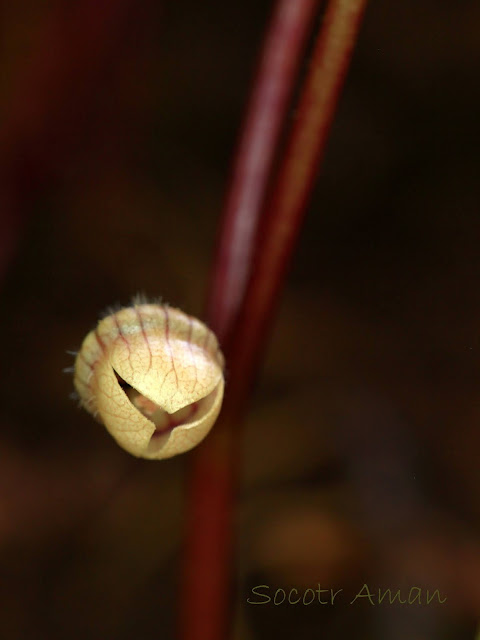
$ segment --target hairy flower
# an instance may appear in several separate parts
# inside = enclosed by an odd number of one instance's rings
[[[153,459],[168,458],[193,448],[205,437],[215,422],[221,407],[224,387],[223,368],[224,359],[215,336],[203,323],[177,309],[164,305],[141,303],[115,312],[101,320],[96,329],[87,335],[77,356],[74,371],[74,384],[84,407],[99,420],[122,447],[135,456]]]

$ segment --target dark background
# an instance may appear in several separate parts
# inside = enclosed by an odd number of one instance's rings
[[[238,578],[235,612],[235,638],[467,639],[472,638],[480,606],[480,430],[480,305],[479,210],[480,4],[475,1],[386,0],[369,6],[300,243],[296,252],[246,426],[243,479],[238,508]],[[230,162],[261,41],[273,3],[265,1],[82,2],[20,0],[2,5],[0,141],[2,394],[0,444],[0,639],[172,638],[187,455],[159,463],[136,461],[117,447],[105,431],[71,401],[72,376],[61,373],[102,311],[114,303],[126,304],[140,290],[200,316]],[[252,586],[315,588],[317,583],[355,595],[365,581],[372,588],[438,588],[448,599],[444,605],[349,605],[346,597],[336,606],[247,605]]]

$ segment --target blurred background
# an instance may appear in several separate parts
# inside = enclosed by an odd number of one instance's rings
[[[238,562],[234,637],[247,640],[256,638],[473,639],[480,610],[480,302],[479,209],[480,5],[477,1],[389,0],[369,6],[321,172],[290,274],[246,425],[243,475],[237,515]],[[21,0],[2,4],[0,79],[0,248],[2,363],[2,394],[0,418],[0,639],[173,639],[187,455],[160,463],[137,461],[117,447],[109,435],[70,399],[72,355],[107,306],[127,303],[139,290],[201,316],[229,167],[262,38],[273,5],[271,1],[226,2],[102,0]],[[316,589],[318,584],[346,594],[332,606],[250,605],[253,587]],[[439,589],[446,604],[373,606],[365,600],[348,605],[365,582],[373,589]]]

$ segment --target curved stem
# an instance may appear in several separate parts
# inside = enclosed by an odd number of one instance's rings
[[[235,329],[235,339],[229,361],[231,376],[229,393],[239,394],[245,400],[269,328],[271,319],[301,227],[320,161],[326,148],[327,139],[360,24],[366,0],[330,0],[323,23],[314,49],[309,70],[300,99],[292,131],[289,137],[281,165],[273,186],[271,198],[264,212],[261,231],[262,242],[257,245],[254,261],[254,275],[251,279],[242,306],[241,316]]]
[[[264,210],[262,234],[251,230],[252,220],[246,222],[247,232],[242,231],[243,216],[254,215],[241,207],[227,211],[227,219],[221,239],[223,244],[216,268],[224,272],[213,277],[209,321],[216,330],[220,330],[229,370],[229,378],[224,408],[218,425],[207,439],[193,454],[189,491],[183,583],[180,599],[180,637],[184,640],[220,640],[227,637],[231,599],[231,572],[233,506],[239,460],[239,427],[276,303],[296,241],[319,162],[325,147],[328,132],[356,37],[366,0],[332,0],[328,6],[301,96],[296,118],[279,171],[273,184],[272,197]],[[231,190],[251,188],[240,172],[237,176],[240,185],[233,183]],[[232,293],[229,289],[238,281],[241,291]],[[242,256],[248,260],[248,264],[239,269]],[[254,227],[261,207],[255,213]],[[241,247],[231,246],[235,242],[241,242]],[[229,302],[221,302],[223,295]]]
[[[250,273],[252,253],[255,245],[258,222],[265,199],[282,128],[288,113],[288,108],[300,61],[318,4],[320,0],[280,0],[274,12],[259,63],[258,69],[236,153],[225,204],[217,252],[213,267],[207,307],[207,318],[222,344],[232,326],[244,295]]]

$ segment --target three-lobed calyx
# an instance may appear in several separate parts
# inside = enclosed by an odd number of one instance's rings
[[[119,444],[133,455],[153,459],[167,458],[191,449],[205,437],[213,425],[220,410],[224,391],[223,359],[216,337],[203,323],[175,308],[156,304],[136,304],[110,315],[100,321],[96,329],[87,335],[77,356],[75,366],[74,383],[83,406],[100,420]]]

